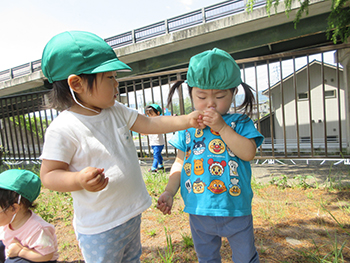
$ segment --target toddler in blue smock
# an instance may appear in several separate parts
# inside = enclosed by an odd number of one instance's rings
[[[254,242],[253,223],[251,209],[251,205],[253,194],[251,186],[251,171],[250,162],[255,157],[256,149],[263,142],[263,136],[258,132],[250,118],[244,114],[234,114],[228,113],[239,85],[243,86],[245,93],[245,100],[240,107],[249,115],[252,109],[254,98],[251,88],[241,80],[240,69],[231,55],[220,49],[214,48],[191,57],[187,74],[187,82],[191,99],[196,110],[204,111],[203,122],[207,127],[203,129],[190,128],[176,133],[169,141],[178,151],[175,161],[171,169],[169,181],[164,192],[159,198],[157,207],[165,214],[170,214],[173,203],[173,198],[180,187],[185,206],[184,211],[189,213],[189,218],[193,241],[199,262],[221,262],[220,250],[222,237],[227,237],[232,250],[232,260],[236,263],[259,262],[259,257]],[[170,90],[168,100],[169,104],[175,91],[184,81],[178,81]]]

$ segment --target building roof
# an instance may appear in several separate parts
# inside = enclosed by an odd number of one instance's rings
[[[309,67],[309,68],[315,65],[319,65],[322,66],[322,62],[315,59],[308,64],[310,65],[305,65],[299,69],[295,71],[296,76],[297,75],[304,71]],[[271,90],[279,86],[281,82],[282,81],[278,81],[278,82],[272,85],[271,87],[264,90],[262,92],[263,95],[268,96],[269,89],[270,90]],[[329,68],[336,70],[337,68],[338,67],[328,63],[323,63],[323,65]],[[293,78],[294,74],[294,72],[283,78],[283,82],[285,82],[290,79]],[[340,69],[338,70],[343,71],[343,68],[341,67],[338,68]]]

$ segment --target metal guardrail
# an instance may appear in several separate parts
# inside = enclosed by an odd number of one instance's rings
[[[205,23],[227,16],[239,13],[244,12],[246,5],[246,0],[229,0],[184,14],[159,22],[121,34],[105,39],[106,42],[113,48],[117,48],[136,43],[159,36],[187,28],[189,28],[199,24]],[[41,59],[9,69],[0,72],[0,82],[2,82],[41,70]],[[254,6],[255,7],[265,5],[266,1],[264,0],[258,0]]]
[[[41,70],[41,59],[31,62],[9,69],[5,70],[0,72],[0,82],[1,82],[12,79],[18,77],[33,73]]]

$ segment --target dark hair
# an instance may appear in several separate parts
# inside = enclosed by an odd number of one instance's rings
[[[19,194],[13,191],[5,189],[1,189],[0,187],[0,207],[5,210],[6,210],[11,207],[16,203],[18,203]],[[25,197],[21,196],[21,198],[20,203],[24,205],[27,209],[33,209],[37,206],[35,205],[27,199]]]
[[[64,80],[58,81],[53,82],[53,86],[52,90],[48,93],[48,99],[45,103],[45,108],[50,109],[52,108],[61,111],[69,108],[73,105],[74,101],[72,97],[68,83],[68,79]],[[83,79],[87,80],[88,84],[88,89],[91,90],[93,89],[93,85],[96,80],[96,74],[80,74],[82,75],[78,75]],[[79,100],[78,96],[76,94],[76,99]]]
[[[155,109],[155,108],[150,105],[148,105],[147,107],[146,105],[145,112],[147,115],[148,113],[146,112],[152,112],[156,114],[158,114],[159,111]]]
[[[239,110],[243,108],[243,114],[248,116],[251,117],[252,113],[253,105],[255,101],[254,95],[252,91],[253,89],[247,84],[242,82],[241,84],[244,90],[245,94],[245,98],[243,102],[238,108]],[[177,91],[184,82],[184,80],[179,80],[171,87],[168,95],[167,104],[167,108],[172,102],[172,98],[175,92],[176,89]],[[192,101],[192,91],[193,87],[188,86],[189,95]],[[237,90],[238,87],[234,87],[230,89],[233,93],[234,95]]]

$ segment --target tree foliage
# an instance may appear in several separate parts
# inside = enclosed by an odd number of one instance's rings
[[[188,114],[192,112],[193,110],[191,100],[189,97],[185,97],[187,98],[184,98],[184,114]],[[180,111],[180,107],[179,100],[180,99],[177,98],[173,99],[173,114],[181,115]]]
[[[329,17],[328,16],[327,37],[328,39],[333,41],[334,45],[339,41],[343,42],[347,42],[347,40],[350,36],[350,0],[332,0],[332,4]],[[299,0],[300,6],[297,12],[296,16],[294,20],[294,27],[296,28],[303,14],[308,15],[309,11],[310,0],[305,0],[303,1]],[[270,15],[271,9],[273,6],[276,11],[280,1],[266,0],[266,9],[268,14]],[[284,3],[286,10],[287,17],[291,9],[293,0],[285,0]],[[248,0],[247,7],[248,11],[252,11],[257,0]]]
[[[30,116],[31,117],[27,116],[19,115],[21,116],[9,117],[10,121],[14,123],[17,127],[21,127],[22,129],[26,129],[27,131],[32,133],[35,137],[38,135],[41,140],[43,137],[43,131],[45,131],[48,126],[50,122],[51,121],[46,122],[46,120],[41,120],[41,118],[40,117]],[[42,130],[40,127],[42,123]]]

